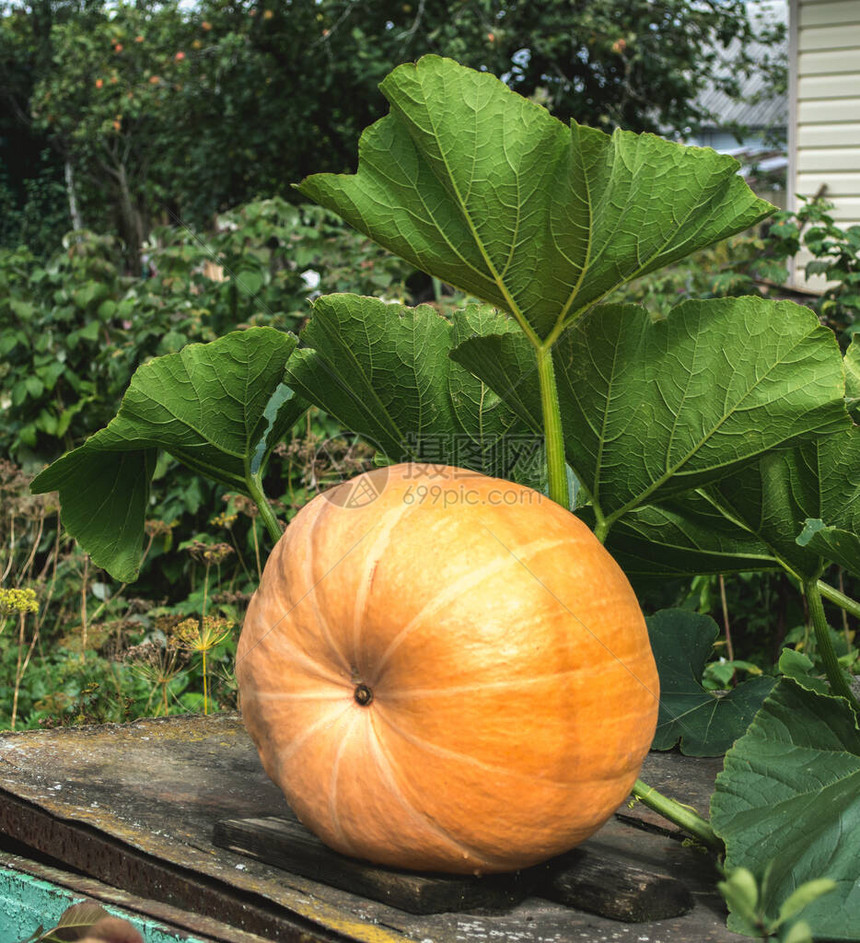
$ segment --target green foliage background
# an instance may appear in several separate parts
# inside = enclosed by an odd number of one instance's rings
[[[776,927],[798,881],[815,881],[838,835],[856,817],[857,735],[847,683],[858,662],[851,623],[827,627],[817,580],[826,574],[836,603],[860,569],[855,480],[860,349],[855,337],[860,233],[838,231],[821,202],[752,230],[770,209],[740,183],[734,162],[629,131],[695,127],[695,92],[717,73],[719,44],[753,37],[740,0],[711,5],[627,0],[573,9],[567,4],[298,2],[105,5],[48,1],[5,10],[0,21],[0,67],[8,109],[0,133],[40,159],[31,173],[2,151],[0,261],[1,449],[1,580],[35,589],[42,605],[35,616],[0,600],[0,695],[18,726],[127,719],[142,713],[233,707],[234,632],[278,526],[326,482],[361,468],[378,448],[388,459],[427,458],[428,443],[444,444],[433,458],[560,490],[576,482],[573,504],[634,580],[646,610],[677,606],[649,620],[665,693],[656,745],[707,756],[731,748],[713,805],[715,827],[736,873],[773,874],[748,909]],[[805,749],[828,767],[836,817],[811,806],[817,861],[796,860],[772,800],[756,804],[763,774],[749,765],[763,746],[784,769]],[[803,242],[817,256],[810,270],[834,277],[815,313],[774,296],[781,264]],[[808,904],[817,925],[846,940],[857,867],[840,857],[831,904]],[[494,453],[492,443],[507,436],[545,440],[549,483]],[[384,110],[375,86],[395,63],[430,51],[454,56],[477,72],[433,56],[386,78],[381,87],[393,110],[366,131],[355,175],[356,136]],[[804,769],[785,779],[786,802],[804,801],[811,790]],[[65,533],[55,498],[28,493],[29,474],[53,459],[32,490],[61,493]],[[314,198],[376,241],[370,242],[303,198]],[[747,834],[773,836],[766,850],[745,847]],[[518,99],[484,72],[502,74]],[[469,445],[465,462],[447,447]]]
[[[432,52],[505,78],[511,88],[546,105],[556,117],[598,127],[678,133],[696,128],[705,117],[695,98],[707,82],[737,94],[739,76],[753,67],[774,86],[783,81],[784,65],[776,49],[753,62],[748,49],[753,38],[770,44],[781,32],[753,25],[745,0],[694,5],[686,0],[616,0],[582,4],[559,0],[534,4],[494,0],[201,0],[193,5],[155,1],[109,4],[101,0],[18,0],[0,9],[0,171],[0,202],[10,209],[0,231],[4,245],[25,242],[36,251],[56,248],[71,219],[62,215],[60,193],[75,194],[80,227],[119,235],[129,270],[139,270],[141,247],[154,227],[179,220],[197,227],[210,226],[214,213],[266,195],[290,198],[290,185],[312,172],[352,170],[360,131],[384,113],[386,103],[376,87],[394,66]],[[721,64],[734,40],[731,70]]]

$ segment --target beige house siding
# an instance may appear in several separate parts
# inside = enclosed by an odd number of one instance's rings
[[[835,204],[833,215],[839,225],[860,225],[860,0],[791,0],[789,26],[789,145],[788,207],[796,209],[800,203],[799,196],[813,196],[825,185],[827,198]],[[808,260],[808,256],[797,258],[793,278],[795,285],[803,285],[803,268]],[[814,278],[806,287],[821,288],[823,280]]]

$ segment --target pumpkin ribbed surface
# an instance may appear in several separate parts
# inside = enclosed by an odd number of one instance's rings
[[[244,721],[266,769],[302,822],[333,848],[348,855],[403,868],[481,873],[517,869],[571,848],[597,829],[627,796],[652,739],[658,711],[658,679],[641,610],[622,571],[582,521],[529,488],[458,469],[435,466],[401,465],[372,471],[314,499],[300,511],[274,549],[248,611],[236,658]],[[379,494],[363,507],[346,506],[345,494]]]

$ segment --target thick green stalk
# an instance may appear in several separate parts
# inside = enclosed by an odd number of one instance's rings
[[[273,541],[277,542],[282,535],[282,530],[265,496],[258,476],[254,475],[246,478],[249,493],[259,509],[260,515]]]
[[[556,380],[551,347],[544,345],[536,348],[536,352],[547,460],[549,497],[566,509],[570,509],[570,493],[564,449],[564,442]]]
[[[822,599],[817,580],[811,579],[804,582],[804,592],[808,601],[809,611],[815,633],[818,651],[824,664],[826,674],[833,693],[847,699],[854,709],[860,711],[860,705],[852,692],[839,663],[833,645],[826,619]]]
[[[860,619],[860,603],[845,594],[839,590],[820,580],[817,580],[817,588],[822,596],[840,607],[848,613]]]
[[[663,795],[640,779],[637,779],[633,787],[632,794],[650,808],[682,828],[708,847],[720,853],[724,850],[723,842],[716,834],[708,821],[703,818],[690,808]]]
[[[549,495],[556,502],[569,509],[570,499],[561,417],[555,374],[550,345],[546,344],[536,348],[548,468]],[[665,796],[641,780],[637,780],[633,792],[643,803],[695,837],[710,848],[722,850],[723,846],[708,822],[691,809]],[[604,523],[602,532],[597,534],[602,543],[608,529]]]

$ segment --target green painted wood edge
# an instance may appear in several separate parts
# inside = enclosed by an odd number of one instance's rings
[[[56,925],[61,914],[70,906],[87,898],[80,894],[43,879],[10,868],[0,867],[0,939],[6,943],[16,943],[27,939],[41,926],[46,930]],[[109,913],[127,920],[143,934],[147,943],[207,943],[199,938],[176,934],[154,919],[144,919],[109,904],[102,904]]]

